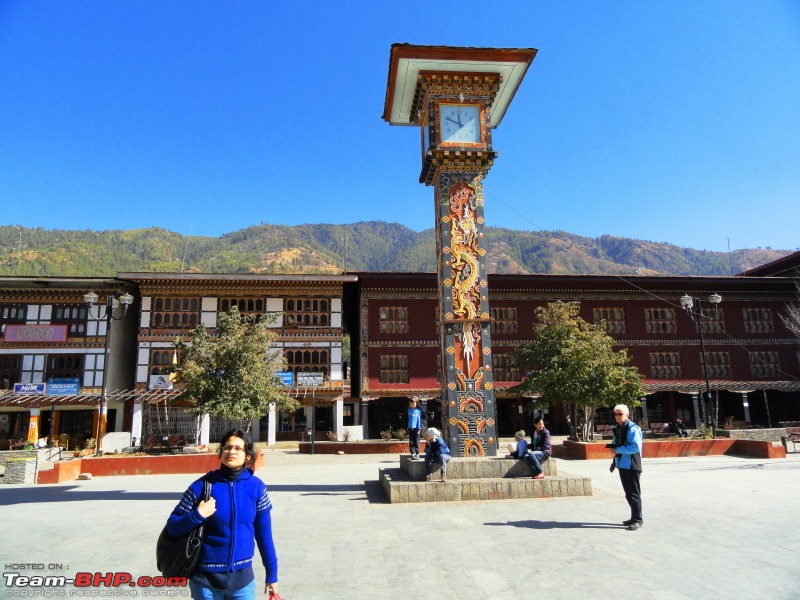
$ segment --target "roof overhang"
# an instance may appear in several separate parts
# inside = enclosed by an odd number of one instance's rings
[[[389,71],[383,119],[393,125],[417,125],[417,117],[411,113],[420,72],[427,71],[458,73],[498,73],[501,77],[500,87],[491,106],[491,128],[499,125],[524,76],[537,53],[537,49],[514,49],[435,46],[420,46],[405,44],[393,44],[391,49]]]

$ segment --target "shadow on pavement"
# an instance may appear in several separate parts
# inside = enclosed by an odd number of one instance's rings
[[[0,506],[19,504],[26,504],[98,500],[107,501],[133,500],[137,501],[156,500],[170,500],[178,503],[183,493],[183,489],[172,492],[134,492],[123,490],[89,491],[78,486],[62,486],[56,487],[41,486],[28,488],[8,489],[0,491]],[[81,490],[76,492],[72,490]]]
[[[526,520],[522,521],[490,522],[483,524],[489,526],[509,526],[536,529],[587,529],[592,528],[596,529],[621,528],[625,527],[620,523],[598,523],[576,522],[536,521],[538,520]]]

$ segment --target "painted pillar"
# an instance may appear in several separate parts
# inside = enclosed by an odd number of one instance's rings
[[[276,429],[277,419],[276,406],[274,402],[269,404],[268,421],[268,431],[267,446],[274,446],[276,443]]]
[[[486,276],[486,241],[484,237],[484,199],[481,172],[443,171],[437,175],[435,183],[440,319],[443,372],[442,383],[442,415],[446,438],[454,456],[496,456],[496,412],[492,373],[488,287]]]
[[[698,429],[702,422],[701,415],[699,409],[699,401],[698,394],[691,394],[693,406],[694,422],[694,427]]]
[[[137,401],[138,402],[134,402],[131,425],[131,438],[132,436],[131,444],[136,445],[134,438],[138,443],[139,446],[143,445],[144,440],[142,439],[143,433],[143,407],[142,403]]]
[[[750,408],[749,409],[748,392],[742,392],[742,400],[744,411],[744,419],[747,423],[751,423]]]
[[[41,409],[37,408],[30,408],[30,414],[29,423],[27,436],[27,440],[35,444],[38,440],[39,435],[39,426],[41,415]]]
[[[200,434],[198,444],[203,445],[209,444],[210,436],[210,416],[207,414],[203,414],[200,418]]]
[[[336,439],[340,441],[343,440],[343,431],[344,427],[343,422],[343,398],[340,397],[334,401],[333,408],[334,431],[336,435]]]

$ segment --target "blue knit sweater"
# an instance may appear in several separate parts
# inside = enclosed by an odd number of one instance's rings
[[[272,534],[270,511],[272,507],[266,485],[247,468],[235,481],[228,481],[219,470],[211,472],[191,484],[170,516],[167,523],[168,532],[173,536],[180,536],[192,530],[204,520],[195,506],[203,491],[203,480],[207,479],[212,483],[211,496],[216,500],[216,512],[206,522],[204,540],[195,572],[216,573],[228,573],[251,567],[257,542],[266,572],[266,583],[278,582],[278,564]]]

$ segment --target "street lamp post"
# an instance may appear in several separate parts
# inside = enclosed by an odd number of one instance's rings
[[[103,375],[99,405],[99,409],[96,442],[96,452],[98,456],[102,454],[102,439],[105,431],[104,413],[107,402],[106,393],[107,389],[109,346],[110,348],[111,328],[112,320],[120,320],[124,318],[127,313],[128,307],[133,301],[133,296],[126,292],[120,295],[118,299],[111,294],[106,295],[106,313],[105,311],[106,327],[104,350]],[[96,304],[99,298],[94,292],[90,292],[84,295],[84,300],[88,305],[91,314],[91,307]],[[114,310],[121,304],[123,307],[123,313],[119,316],[114,316]],[[98,307],[98,319],[102,318]]]
[[[711,395],[707,359],[705,348],[701,302],[699,298],[694,298],[685,293],[680,299],[680,303],[682,307],[687,313],[692,321],[696,321],[699,333],[701,351],[701,355],[706,388],[704,405],[705,409],[706,425],[710,422],[713,437],[716,438],[716,423],[711,411]],[[715,309],[722,300],[720,295],[714,293],[708,297],[708,302],[714,305]],[[694,309],[695,301],[698,308]]]

